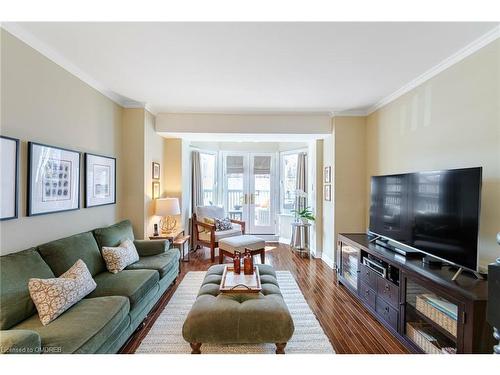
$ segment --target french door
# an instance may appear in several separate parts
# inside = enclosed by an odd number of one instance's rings
[[[223,204],[231,218],[246,221],[246,232],[252,234],[275,234],[275,229],[276,201],[275,197],[276,193],[275,185],[277,176],[275,170],[275,154],[271,153],[225,152],[222,154],[223,178]]]

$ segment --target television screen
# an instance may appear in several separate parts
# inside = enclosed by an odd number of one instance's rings
[[[470,168],[371,177],[370,232],[393,240],[441,259],[472,270],[477,270],[477,254],[480,202],[482,168]]]

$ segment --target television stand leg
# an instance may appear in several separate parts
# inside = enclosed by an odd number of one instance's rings
[[[452,281],[456,281],[457,279],[464,270],[464,268],[460,267],[457,271],[452,278]],[[484,280],[485,278],[484,276],[477,272],[471,271],[471,272],[476,278],[480,280]]]
[[[463,271],[464,269],[460,267],[457,271],[452,278],[452,281],[456,281],[457,279]]]

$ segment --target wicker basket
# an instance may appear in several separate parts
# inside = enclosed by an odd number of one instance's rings
[[[455,337],[457,336],[457,320],[454,319],[445,314],[427,302],[425,295],[416,295],[416,309],[421,313],[440,326],[451,334]]]
[[[411,323],[406,323],[406,333],[409,338],[422,349],[425,353],[432,354],[443,354],[441,350],[437,345],[437,342],[429,341],[425,336],[421,334],[420,330],[430,327],[430,324],[424,323],[413,322]]]

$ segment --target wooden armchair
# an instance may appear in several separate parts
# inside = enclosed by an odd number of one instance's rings
[[[245,222],[237,220],[231,219],[231,221],[234,225],[233,229],[222,231],[215,231],[215,225],[204,222],[204,218],[225,217],[224,210],[222,207],[212,206],[200,206],[196,209],[197,213],[193,213],[192,222],[193,244],[194,250],[201,246],[209,247],[211,252],[211,261],[215,262],[215,249],[218,248],[218,243],[219,239],[245,234]]]

